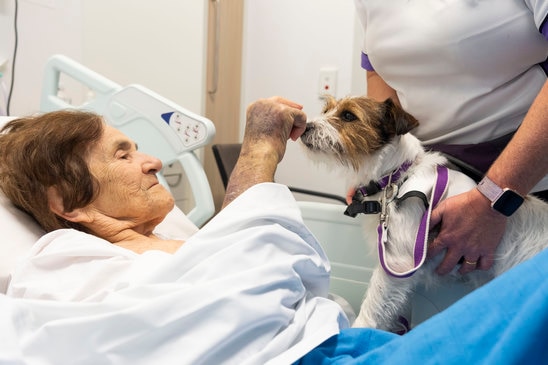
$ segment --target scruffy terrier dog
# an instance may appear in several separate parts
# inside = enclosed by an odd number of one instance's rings
[[[417,138],[408,132],[418,125],[418,121],[390,100],[380,103],[364,97],[351,97],[338,100],[328,99],[321,116],[308,122],[306,130],[301,139],[311,158],[335,168],[341,168],[353,187],[360,186],[361,197],[349,206],[349,216],[359,213],[378,213],[380,223],[377,232],[380,264],[374,271],[354,327],[373,327],[395,332],[401,332],[400,317],[407,312],[411,292],[420,282],[427,287],[433,285],[442,285],[444,280],[463,279],[455,270],[451,275],[439,276],[433,271],[443,258],[441,254],[429,260],[425,260],[430,229],[428,225],[431,209],[442,199],[473,189],[477,185],[473,180],[461,172],[443,167],[449,163],[440,153],[425,150]],[[527,196],[522,206],[509,218],[505,234],[498,248],[495,263],[489,271],[476,270],[463,277],[478,286],[534,255],[548,246],[548,205],[535,197]]]

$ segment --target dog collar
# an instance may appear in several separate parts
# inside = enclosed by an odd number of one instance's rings
[[[367,186],[360,186],[358,189],[363,196],[372,195],[384,189],[390,182],[394,183],[398,181],[403,173],[405,173],[412,164],[413,163],[409,161],[405,161],[401,166],[390,173],[390,174],[386,175],[376,182],[372,180]]]
[[[412,164],[410,161],[406,161],[401,166],[379,180],[375,181],[371,180],[366,186],[362,185],[358,187],[355,194],[352,199],[352,203],[348,206],[344,213],[345,215],[355,218],[359,213],[368,214],[376,214],[381,212],[382,208],[379,201],[362,201],[365,196],[373,195],[385,189],[390,184],[398,181],[403,173],[407,171]]]

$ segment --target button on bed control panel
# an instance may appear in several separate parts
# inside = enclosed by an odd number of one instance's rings
[[[152,91],[138,85],[130,85],[123,88],[112,95],[107,104],[107,115],[108,123],[114,126],[134,140],[142,151],[160,158],[164,163],[172,161],[179,154],[207,145],[213,138],[215,134],[215,127],[209,119],[189,111],[157,94]]]
[[[199,144],[208,138],[208,133],[206,125],[199,121],[189,117],[182,113],[174,111],[176,112],[171,112],[162,114],[162,117],[177,134],[186,147],[192,147]]]

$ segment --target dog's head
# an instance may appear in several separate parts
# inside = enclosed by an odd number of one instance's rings
[[[406,134],[418,125],[418,121],[390,99],[383,102],[378,102],[365,97],[350,97],[337,100],[329,96],[320,117],[308,121],[305,133],[301,136],[301,140],[310,152],[334,159],[339,163],[352,168],[357,171],[361,166],[365,157],[370,156],[392,141],[396,136]]]

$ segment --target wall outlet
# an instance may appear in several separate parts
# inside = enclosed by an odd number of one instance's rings
[[[321,68],[319,72],[319,80],[318,93],[321,99],[326,95],[336,96],[337,74],[338,69],[334,68]]]

